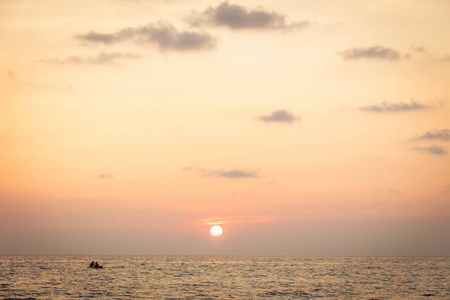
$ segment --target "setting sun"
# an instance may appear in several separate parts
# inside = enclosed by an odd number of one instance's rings
[[[223,229],[222,227],[218,225],[215,225],[210,228],[210,234],[214,237],[220,237],[223,233]]]

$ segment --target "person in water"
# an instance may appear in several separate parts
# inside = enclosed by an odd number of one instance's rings
[[[95,264],[93,260],[92,262],[91,262],[89,267],[91,268],[94,267]]]
[[[98,263],[99,262],[95,262],[95,263],[94,267],[97,268],[99,268],[100,267]]]

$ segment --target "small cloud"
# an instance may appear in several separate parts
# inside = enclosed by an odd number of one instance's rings
[[[419,147],[419,146],[412,148],[412,150],[435,155],[444,155],[448,154],[448,151],[444,148],[439,146],[433,145],[435,146],[423,147]]]
[[[428,52],[427,49],[421,46],[412,46],[411,49],[413,52],[422,53],[426,53]]]
[[[415,54],[416,54],[428,59],[428,60],[436,62],[450,62],[450,55],[445,55],[434,53],[424,47],[420,46],[412,46],[409,50]]]
[[[87,63],[92,64],[115,64],[116,60],[125,59],[134,59],[139,58],[142,56],[136,54],[126,53],[120,53],[114,52],[112,53],[102,52],[97,55],[98,56],[90,57],[86,60]]]
[[[393,194],[397,194],[401,192],[400,191],[393,189],[388,189],[388,192]]]
[[[76,37],[80,39],[88,42],[97,43],[111,44],[116,42],[118,41],[118,37],[113,34],[98,33],[96,32],[91,31],[91,32],[81,35],[77,35]]]
[[[399,60],[402,58],[402,54],[398,51],[394,49],[380,46],[374,46],[370,47],[349,48],[339,53],[346,60],[372,59],[381,60]]]
[[[385,113],[394,113],[411,111],[426,110],[427,110],[433,107],[432,106],[423,104],[412,100],[408,103],[406,102],[394,103],[384,102],[378,105],[373,105],[361,107],[358,109],[360,110],[368,112]]]
[[[144,43],[157,45],[160,50],[173,50],[178,51],[201,50],[209,50],[214,48],[217,40],[207,33],[203,32],[186,31],[178,31],[172,24],[165,22],[158,22],[139,27],[124,28],[113,33],[99,33],[91,31],[91,32],[85,34],[74,36],[80,40],[92,44],[104,44],[109,45],[120,42],[130,40],[139,44]]]
[[[227,27],[234,30],[253,29],[257,30],[278,29],[303,29],[311,24],[307,21],[288,23],[286,21],[286,16],[272,11],[267,10],[262,7],[252,8],[248,8],[235,4],[231,4],[227,2],[224,2],[215,7],[211,6],[202,12],[200,13],[193,12],[186,20],[191,26],[196,26],[207,25]]]
[[[52,59],[44,60],[42,62],[54,64],[81,64],[84,62],[84,58],[80,56],[76,55],[72,55],[64,59],[60,59],[56,58]]]
[[[272,111],[269,115],[263,115],[256,118],[259,120],[268,123],[274,122],[279,123],[292,123],[296,121],[300,121],[302,119],[301,118],[286,110],[274,110],[276,111]]]
[[[9,72],[8,70],[6,74],[10,77],[13,78],[15,77],[15,73],[13,71],[9,70]]]
[[[450,55],[445,55],[447,56],[444,56],[439,59],[438,60],[438,61],[443,62],[450,62]]]
[[[450,141],[450,130],[448,129],[440,129],[442,130],[437,130],[429,131],[425,133],[424,134],[414,138],[411,139],[414,140],[433,140]]]
[[[115,177],[110,173],[106,173],[108,174],[101,174],[97,175],[97,178],[102,179],[110,179]]]
[[[125,60],[141,58],[143,56],[136,54],[129,53],[109,52],[102,52],[94,56],[85,57],[74,55],[68,57],[64,59],[57,59],[45,60],[44,62],[48,63],[59,64],[72,64],[79,65],[83,64],[100,65],[118,65],[117,61],[121,60]]]
[[[205,177],[214,177],[235,178],[254,178],[258,177],[258,172],[256,171],[252,171],[240,169],[222,170],[208,170],[200,168],[194,167],[186,167],[182,170],[189,172],[195,171],[200,173]]]
[[[257,177],[257,172],[237,169],[232,169],[234,170],[224,170],[212,171],[208,172],[208,176],[216,176],[230,178],[253,178]]]
[[[442,193],[450,193],[450,185],[447,185],[442,191]]]

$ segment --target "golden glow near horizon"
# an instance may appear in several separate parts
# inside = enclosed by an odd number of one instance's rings
[[[450,42],[447,37],[450,24],[450,5],[445,0],[295,1],[187,1],[119,0],[91,1],[9,0],[0,2],[0,95],[0,254],[40,253],[207,254],[242,254],[449,255],[450,201]],[[204,237],[205,225],[227,225],[227,246],[219,250]]]

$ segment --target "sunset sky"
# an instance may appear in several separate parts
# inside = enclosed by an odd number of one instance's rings
[[[165,0],[2,0],[0,8],[0,254],[142,254],[293,255],[450,255],[450,2],[446,0],[318,0],[241,1]],[[224,235],[213,239],[208,231],[212,223],[222,224]]]

